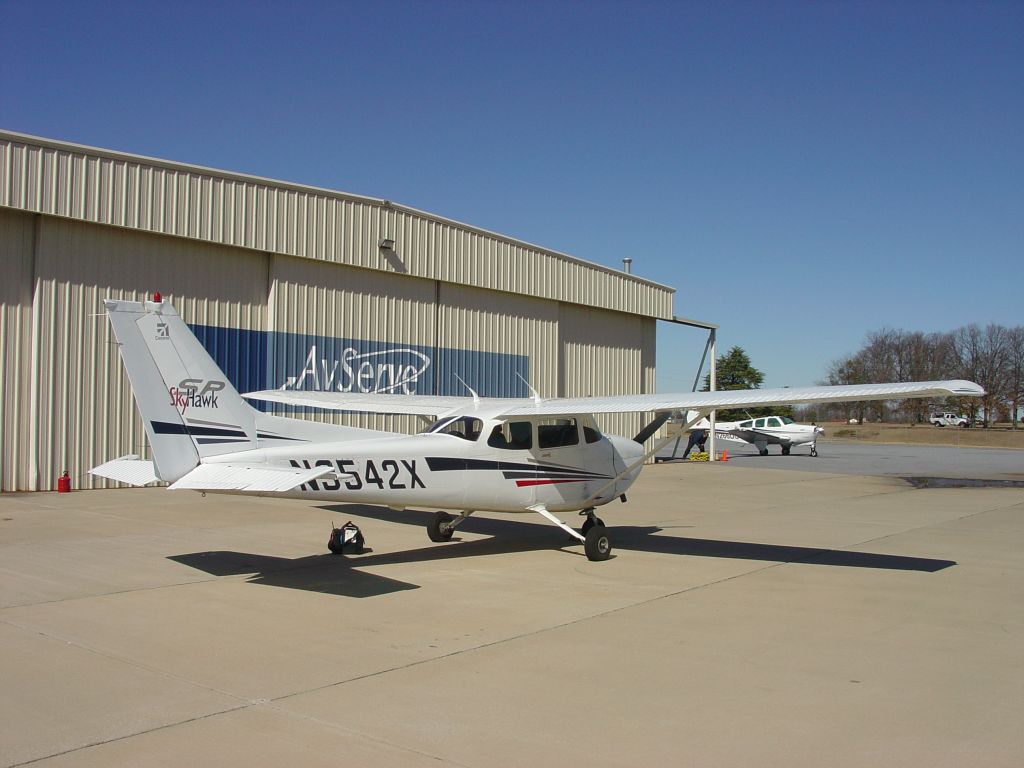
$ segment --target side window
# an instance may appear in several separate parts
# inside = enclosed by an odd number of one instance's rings
[[[755,428],[763,428],[765,425],[765,420],[764,418],[760,418],[755,421]]]
[[[772,427],[781,427],[782,425],[780,419],[775,417],[767,419],[767,426]]]
[[[538,447],[542,449],[568,446],[578,444],[579,438],[576,418],[564,418],[562,419],[546,419],[538,422]]]
[[[488,439],[488,445],[494,448],[516,450],[527,450],[532,448],[532,424],[526,420],[518,422],[508,422],[495,426]]]
[[[601,434],[596,423],[592,417],[587,416],[580,420],[580,425],[582,429],[585,441],[589,444],[601,441]]]
[[[741,422],[739,426],[745,428],[749,428],[753,426],[753,421],[751,420],[746,420],[748,421]]]

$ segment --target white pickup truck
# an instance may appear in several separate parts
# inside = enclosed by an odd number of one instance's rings
[[[957,414],[953,412],[946,412],[942,413],[934,413],[929,418],[930,424],[941,427],[948,426],[966,427],[970,426],[970,420],[965,416]]]

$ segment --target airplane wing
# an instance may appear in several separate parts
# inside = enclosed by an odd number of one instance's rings
[[[310,469],[283,467],[261,464],[221,463],[201,464],[169,486],[170,490],[187,489],[191,490],[216,491],[284,492],[325,475],[335,475],[334,467],[316,466]]]
[[[690,409],[706,413],[712,410],[770,405],[899,399],[919,397],[981,396],[985,391],[975,383],[962,380],[828,386],[795,388],[736,390],[666,394],[625,395],[581,398],[562,398],[542,400],[540,404],[527,400],[502,412],[501,416],[528,415],[565,415],[599,413],[653,412],[672,412]]]
[[[920,397],[981,396],[985,391],[975,383],[962,380],[829,386],[797,388],[734,390],[667,394],[614,395],[590,397],[542,399],[538,401],[528,398],[481,398],[446,396],[332,392],[307,392],[288,390],[269,390],[245,394],[247,398],[301,406],[311,406],[335,410],[426,415],[487,411],[497,416],[560,415],[578,415],[602,413],[673,412],[690,409],[707,413],[712,410],[770,405],[898,399]]]
[[[461,396],[411,395],[378,393],[322,391],[265,390],[243,394],[248,399],[279,403],[294,406],[317,407],[331,410],[431,416],[439,416],[454,412],[472,411],[479,407],[492,408],[514,403],[533,403],[531,399],[487,398],[476,398]]]

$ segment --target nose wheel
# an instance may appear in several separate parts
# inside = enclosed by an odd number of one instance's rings
[[[586,517],[586,518],[581,527],[581,532],[585,537],[594,526],[604,526],[603,520],[596,516],[592,508],[580,512],[579,514]]]
[[[595,524],[587,530],[585,537],[584,546],[585,553],[588,559],[592,561],[603,561],[608,559],[611,554],[611,545],[607,530],[603,525]]]
[[[576,531],[549,511],[542,505],[536,505],[528,508],[536,512],[558,526],[575,539],[583,543],[586,556],[590,561],[603,561],[610,558],[612,549],[608,532],[600,518],[596,517],[592,508],[581,511],[580,514],[588,517],[582,527],[583,533]]]

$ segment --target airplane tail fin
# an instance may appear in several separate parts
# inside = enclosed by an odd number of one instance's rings
[[[202,458],[257,447],[256,411],[244,401],[172,306],[160,301],[137,302],[105,300],[105,306],[151,445],[157,476],[172,483],[197,466]]]

